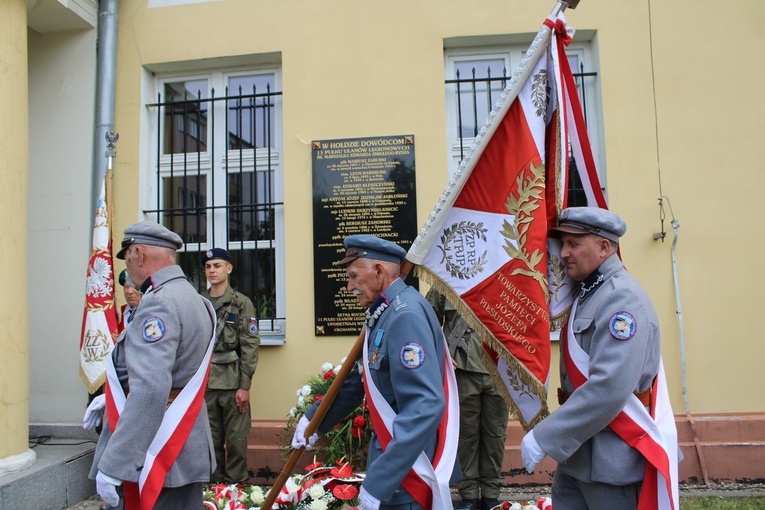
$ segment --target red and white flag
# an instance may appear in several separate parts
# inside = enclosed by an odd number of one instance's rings
[[[111,226],[106,196],[106,183],[111,177],[111,171],[108,171],[102,185],[96,209],[91,252],[86,281],[86,297],[80,339],[80,375],[87,388],[89,393],[93,393],[104,383],[107,361],[117,337],[118,331],[117,311],[115,304],[115,281],[112,258],[112,243]]]
[[[576,89],[569,90],[562,59],[567,64],[564,47],[571,39],[561,13],[555,13],[545,22],[468,153],[406,257],[416,267],[415,274],[441,291],[483,337],[486,354],[484,358],[513,414],[527,430],[547,415],[547,384],[550,362],[551,312],[562,316],[557,325],[565,319],[571,289],[562,263],[554,257],[555,267],[549,267],[547,227],[555,225],[558,213],[566,206],[569,165],[569,142],[581,152],[589,152],[589,142],[570,141],[571,95],[576,96]],[[590,177],[581,170],[588,168],[577,159],[577,167],[585,180]],[[586,129],[575,130],[575,136],[586,136]],[[589,186],[600,191],[599,184]]]

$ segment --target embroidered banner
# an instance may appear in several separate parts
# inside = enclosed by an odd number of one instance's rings
[[[481,131],[407,255],[407,259],[417,266],[414,273],[447,296],[471,325],[482,334],[486,353],[485,360],[513,414],[527,430],[547,415],[547,383],[550,361],[550,323],[560,326],[570,305],[570,285],[554,241],[548,248],[547,230],[556,223],[559,211],[566,207],[569,166],[569,143],[577,149],[573,153],[580,175],[589,187],[601,192],[584,124],[570,130],[570,121],[578,116],[572,109],[580,108],[564,49],[572,38],[561,13],[554,13],[540,30]]]
[[[92,242],[92,249],[86,277],[86,295],[80,339],[80,375],[87,388],[89,393],[93,393],[104,383],[107,360],[118,334],[118,322],[115,301],[115,282],[112,258],[112,241],[111,226],[107,201],[107,184],[111,184],[111,169],[105,174],[96,208]]]

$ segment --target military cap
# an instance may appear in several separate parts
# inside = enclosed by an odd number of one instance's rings
[[[202,265],[204,265],[207,261],[211,260],[220,259],[226,261],[230,263],[231,259],[230,253],[226,250],[222,248],[213,248],[207,251],[206,251],[202,259]]]
[[[595,234],[618,243],[619,238],[626,232],[626,224],[622,218],[609,210],[596,207],[572,207],[563,210],[560,214],[558,220],[558,226],[551,228],[550,231],[551,235],[558,236],[562,233],[581,234]]]
[[[383,261],[394,262],[401,264],[406,254],[405,249],[392,242],[372,235],[363,234],[361,235],[352,235],[345,238],[344,243],[346,250],[345,257],[341,260],[335,263],[335,265],[344,266],[358,258],[366,258]]]
[[[142,221],[129,226],[125,229],[120,251],[115,255],[119,259],[124,260],[125,253],[130,246],[136,244],[150,245],[170,248],[177,250],[183,246],[183,242],[180,236],[158,223],[151,221]]]
[[[126,269],[123,269],[120,273],[118,277],[118,281],[120,285],[124,287],[127,279],[127,273]]]

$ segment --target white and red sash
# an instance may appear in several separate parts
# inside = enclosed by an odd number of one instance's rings
[[[632,447],[637,449],[646,459],[646,468],[641,491],[638,502],[638,510],[672,510],[678,508],[679,501],[678,482],[678,456],[677,432],[666,385],[666,380],[662,361],[660,361],[659,371],[653,382],[651,397],[650,414],[635,394],[631,396],[623,409],[609,426],[619,437]],[[564,361],[568,375],[575,389],[587,382],[589,371],[589,356],[575,339],[572,325],[579,300],[578,296],[573,303],[568,324],[562,337]]]
[[[443,387],[447,405],[439,426],[436,449],[432,463],[422,451],[402,482],[402,486],[425,510],[436,509],[453,509],[449,485],[455,462],[459,435],[459,405],[455,374],[449,357],[445,355]],[[364,386],[368,405],[375,432],[384,452],[391,440],[393,424],[396,414],[375,385],[371,377],[365,375],[369,374],[368,353],[368,341],[369,328],[365,326],[365,339],[363,353]],[[442,334],[446,354],[449,349]]]
[[[163,487],[166,476],[186,442],[203,404],[209,374],[210,362],[216,337],[213,326],[213,334],[202,362],[191,379],[167,408],[158,430],[148,448],[138,483],[124,482],[125,506],[126,510],[152,510]],[[118,378],[112,357],[109,356],[106,373],[106,382],[104,390],[106,397],[106,409],[110,431],[114,432],[127,398]],[[209,301],[204,301],[213,322],[217,322],[215,312]]]

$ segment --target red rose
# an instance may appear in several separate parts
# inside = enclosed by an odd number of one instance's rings
[[[353,422],[353,426],[357,428],[362,428],[366,425],[366,421],[364,417],[360,415],[354,418]]]
[[[353,428],[352,427],[351,432],[352,437],[357,438],[361,437],[361,429],[357,428]]]
[[[328,380],[336,375],[335,374],[332,370],[331,370],[329,370],[323,374],[323,376],[324,380]]]
[[[319,402],[323,399],[324,395],[316,395],[314,398],[314,402]]]

